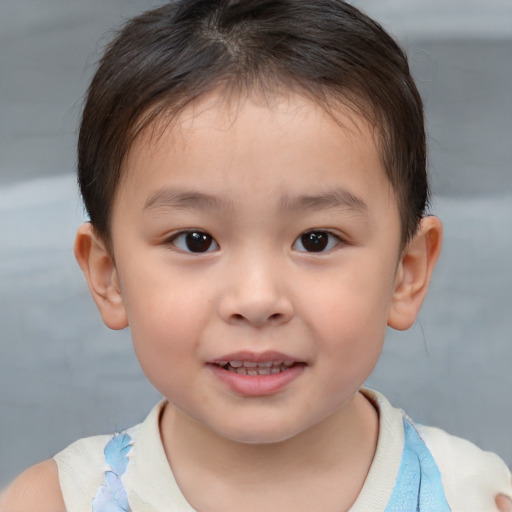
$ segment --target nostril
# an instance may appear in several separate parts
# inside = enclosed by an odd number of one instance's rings
[[[264,315],[263,314],[260,318],[256,318],[256,315],[248,315],[246,316],[242,314],[238,313],[231,314],[231,319],[237,322],[246,321],[253,323],[263,324],[268,322],[273,323],[277,323],[281,321],[285,316],[281,313],[275,313],[268,316]]]

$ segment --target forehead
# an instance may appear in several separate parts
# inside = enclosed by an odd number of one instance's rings
[[[257,192],[279,195],[281,202],[295,195],[303,195],[307,188],[312,193],[322,193],[330,187],[336,188],[336,179],[352,175],[351,186],[355,195],[368,194],[369,189],[380,190],[389,196],[390,186],[381,161],[376,131],[364,118],[348,108],[338,108],[335,116],[328,112],[317,103],[299,94],[277,95],[269,97],[242,97],[226,99],[221,93],[206,96],[193,103],[171,119],[162,116],[150,125],[134,142],[123,164],[119,195],[133,194],[146,203],[159,187],[209,188],[209,192],[222,196],[239,197]]]

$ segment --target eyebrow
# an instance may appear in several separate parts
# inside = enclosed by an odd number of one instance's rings
[[[209,210],[217,208],[226,208],[227,203],[214,196],[196,191],[169,189],[159,189],[147,200],[144,206],[144,210],[152,210],[162,208],[167,208],[185,210],[190,209]]]
[[[303,195],[296,197],[283,197],[280,203],[280,210],[285,211],[317,210],[338,209],[347,210],[362,214],[368,213],[368,207],[363,199],[344,189],[335,189],[324,193],[312,195]]]
[[[359,197],[344,189],[335,189],[325,193],[310,195],[302,195],[295,197],[283,196],[279,203],[279,210],[283,212],[308,211],[336,209],[348,210],[360,214],[366,214],[368,210],[367,204]],[[145,203],[144,210],[154,210],[165,208],[185,210],[196,209],[202,210],[223,209],[229,209],[231,202],[227,202],[215,196],[197,191],[165,188],[156,191]]]

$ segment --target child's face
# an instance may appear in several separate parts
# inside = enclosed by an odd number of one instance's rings
[[[209,99],[184,111],[178,126],[169,126],[161,136],[148,134],[136,142],[125,163],[112,218],[112,241],[116,267],[112,281],[119,289],[116,320],[109,323],[122,328],[124,313],[131,330],[135,349],[145,374],[157,389],[185,414],[225,437],[244,442],[272,442],[287,439],[321,422],[337,410],[349,409],[353,397],[373,369],[380,353],[394,299],[400,259],[400,221],[396,200],[381,163],[372,132],[357,115],[341,116],[342,128],[319,107],[298,95],[277,101],[272,107],[246,100],[237,112]],[[262,373],[254,376],[236,373],[242,361],[250,372]],[[221,367],[234,360],[233,367]]]

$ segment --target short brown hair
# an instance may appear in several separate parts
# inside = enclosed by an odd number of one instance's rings
[[[78,148],[78,179],[85,205],[96,232],[106,241],[110,241],[110,218],[123,160],[137,135],[161,114],[175,115],[197,98],[222,86],[227,91],[261,90],[268,93],[279,88],[297,89],[332,111],[335,105],[342,104],[365,116],[378,131],[382,161],[397,198],[402,224],[402,240],[405,244],[414,233],[425,211],[429,194],[426,167],[426,151],[423,106],[410,72],[406,55],[380,25],[352,6],[340,0],[173,0],[163,6],[145,13],[129,21],[108,46],[88,91],[80,129]]]

